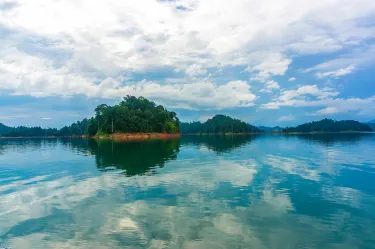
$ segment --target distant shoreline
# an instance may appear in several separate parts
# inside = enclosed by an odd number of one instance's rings
[[[0,139],[56,139],[60,138],[79,139],[102,139],[125,140],[140,140],[163,139],[168,139],[179,138],[185,136],[226,136],[249,135],[308,135],[331,134],[371,134],[375,133],[375,132],[347,131],[343,131],[341,132],[292,132],[288,133],[282,132],[273,132],[251,133],[227,133],[223,134],[221,133],[217,133],[187,134],[183,134],[175,133],[171,134],[165,133],[117,133],[106,135],[102,135],[90,136],[86,135],[80,136],[74,135],[76,136],[24,136],[14,137],[0,136]]]
[[[208,134],[210,133],[194,134],[181,134],[181,136],[223,136],[242,135],[261,135],[265,134],[280,135],[301,135],[306,134],[304,135],[324,134],[343,134],[362,133],[375,133],[375,132],[363,131],[344,131],[340,132],[270,132],[250,133],[227,133],[223,134],[219,133],[214,133]]]
[[[60,138],[79,139],[102,139],[125,140],[141,140],[164,139],[169,139],[178,138],[182,135],[176,133],[172,134],[164,133],[113,133],[115,134],[103,135],[90,136],[86,135],[78,136],[77,135],[73,136],[24,136],[12,137],[0,136],[0,139],[56,139]]]

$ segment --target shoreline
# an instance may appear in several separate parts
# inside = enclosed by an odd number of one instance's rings
[[[10,137],[0,136],[0,139],[65,139],[102,139],[123,140],[143,140],[162,139],[160,140],[167,139],[173,139],[178,138],[182,135],[178,134],[158,133],[113,133],[115,134],[88,136],[89,135],[77,136],[28,136]]]
[[[145,140],[162,139],[160,140],[171,139],[180,138],[182,134],[176,133],[171,134],[165,133],[114,133],[112,134],[107,135],[109,136],[104,135],[100,135],[88,138],[101,139],[124,140]]]
[[[205,133],[199,134],[181,134],[181,136],[224,136],[243,135],[309,135],[328,134],[371,134],[375,133],[375,131],[371,132],[367,131],[343,131],[339,132],[271,132],[251,133],[228,133],[222,134],[218,133],[212,134]]]
[[[282,132],[266,133],[228,133],[222,134],[218,133],[212,134],[205,133],[201,134],[182,134],[176,133],[172,134],[164,133],[116,133],[108,135],[102,135],[90,136],[86,135],[78,136],[27,136],[12,137],[0,136],[0,139],[57,139],[61,138],[74,139],[102,139],[125,140],[140,140],[163,139],[174,139],[179,138],[185,136],[221,136],[223,137],[228,136],[251,135],[308,135],[331,134],[374,134],[375,132],[348,131],[347,131],[340,132],[294,132],[286,133]]]

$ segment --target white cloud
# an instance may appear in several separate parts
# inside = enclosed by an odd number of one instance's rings
[[[276,89],[280,89],[280,85],[276,81],[272,80],[268,80],[265,84],[265,88],[260,90],[260,92],[272,93],[272,91]]]
[[[261,109],[278,109],[283,106],[302,107],[325,107],[323,109],[313,113],[308,113],[308,115],[327,115],[352,111],[368,115],[372,113],[362,113],[369,109],[373,110],[375,106],[375,95],[371,97],[362,99],[360,98],[338,98],[339,92],[335,91],[334,89],[325,87],[323,88],[319,88],[315,85],[306,85],[294,90],[286,90],[282,91],[279,97],[268,103],[261,105]]]
[[[316,76],[319,78],[330,77],[334,78],[338,78],[342,76],[350,74],[356,71],[369,66],[372,65],[375,60],[373,56],[371,55],[375,53],[375,45],[370,45],[364,47],[355,49],[348,53],[341,55],[337,58],[319,64],[313,67],[306,69],[305,72],[316,72]]]
[[[202,65],[194,64],[192,65],[190,65],[185,71],[186,75],[188,75],[190,77],[201,76],[207,74],[207,69],[203,68]]]
[[[296,80],[296,78],[295,77],[291,77],[291,79],[290,77],[288,81],[291,82]]]
[[[121,1],[112,0],[94,1],[89,0],[45,1],[39,4],[26,0],[13,0],[10,8],[0,8],[0,26],[8,30],[0,41],[0,55],[2,59],[0,66],[1,88],[14,91],[14,94],[25,94],[35,96],[85,94],[89,96],[112,97],[101,94],[93,94],[86,89],[99,89],[103,87],[117,89],[121,83],[118,77],[137,72],[143,72],[147,81],[147,71],[162,68],[177,69],[191,77],[200,77],[205,75],[208,69],[218,69],[226,67],[239,66],[246,69],[251,79],[264,82],[271,80],[271,76],[284,75],[292,62],[293,56],[316,53],[326,53],[356,46],[362,41],[375,36],[375,32],[372,24],[362,25],[362,21],[375,15],[375,3],[371,0],[362,0],[360,4],[352,1],[332,0],[311,1],[305,0],[298,1],[288,0],[283,1],[265,0],[260,3],[252,1],[205,1],[195,0],[159,1],[155,0]],[[351,64],[324,72],[330,72],[353,65],[357,68],[356,62]]]
[[[322,73],[318,73],[315,75],[319,78],[331,77],[336,78],[340,78],[338,77],[353,73],[355,69],[356,68],[352,65],[350,65],[350,66],[333,71],[330,71]]]
[[[250,66],[245,70],[251,72],[256,72],[255,76],[251,78],[253,79],[252,80],[264,82],[270,78],[275,75],[284,75],[288,68],[291,63],[291,60],[285,57],[279,53],[266,53],[261,55],[262,59],[254,66]]]
[[[329,115],[335,114],[340,112],[338,108],[336,107],[328,107],[323,109],[322,109],[311,114],[312,116]]]
[[[48,117],[43,117],[40,119],[45,120],[52,120],[52,118]]]
[[[199,81],[179,84],[177,83],[163,84],[156,82],[143,80],[138,82],[125,82],[124,76],[119,76],[114,78],[108,77],[96,84],[91,81],[90,77],[71,72],[65,67],[57,69],[52,66],[53,61],[28,55],[17,50],[12,50],[12,52],[5,53],[2,61],[0,61],[0,83],[0,88],[12,90],[14,95],[29,95],[38,97],[49,96],[69,96],[78,94],[90,97],[119,98],[128,95],[132,95],[149,97],[170,107],[177,107],[191,109],[220,109],[238,107],[245,107],[252,106],[256,97],[250,90],[251,86],[245,81],[232,81],[222,85],[218,85],[214,83],[206,81]]]
[[[276,120],[279,122],[283,122],[294,121],[296,118],[295,117],[291,115],[286,115],[288,116],[281,116]]]

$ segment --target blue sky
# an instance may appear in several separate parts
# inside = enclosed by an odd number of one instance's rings
[[[258,1],[248,0],[225,1],[191,0],[162,1],[152,0],[123,1],[111,0],[94,1],[89,0],[0,0],[0,122],[9,125],[40,125],[44,127],[60,127],[92,115],[96,105],[103,103],[114,104],[127,94],[146,97],[177,112],[183,121],[205,120],[220,112],[259,125],[286,126],[326,118],[368,121],[375,118],[375,0],[321,0],[317,1],[271,0]]]

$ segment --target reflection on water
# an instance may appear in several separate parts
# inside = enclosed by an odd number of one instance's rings
[[[357,143],[364,139],[370,138],[374,135],[371,133],[330,133],[326,134],[304,134],[294,135],[296,136],[300,139],[310,142],[323,144],[329,146],[327,145],[332,145],[338,143],[340,143],[346,145]]]
[[[82,140],[79,139],[75,140],[63,140],[63,142],[77,150],[84,153],[89,153],[95,156],[95,161],[98,168],[103,170],[114,169],[124,170],[124,173],[128,176],[149,173],[156,167],[163,167],[167,161],[175,159],[179,151],[180,144],[180,140],[176,139],[166,140],[136,141],[117,142],[110,140]]]
[[[16,248],[234,248],[345,248],[371,249],[375,247],[375,183],[375,157],[373,150],[375,143],[375,135],[338,134],[326,136],[317,136],[197,137],[184,137],[180,140],[133,142],[121,142],[86,140],[0,140],[0,245]]]
[[[226,136],[222,136],[215,135],[211,136],[183,136],[181,140],[183,145],[192,145],[199,146],[204,145],[209,149],[219,153],[225,152],[229,152],[234,149],[242,147],[256,139],[260,135],[244,135]]]

